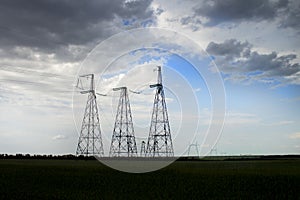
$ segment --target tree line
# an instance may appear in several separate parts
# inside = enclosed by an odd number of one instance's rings
[[[95,160],[96,158],[92,156],[85,156],[81,155],[77,156],[72,154],[60,155],[54,155],[50,154],[46,155],[47,154],[42,155],[36,154],[33,155],[29,154],[0,154],[0,159],[50,159],[67,160]]]

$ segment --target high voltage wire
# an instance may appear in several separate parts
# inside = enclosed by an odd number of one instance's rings
[[[45,80],[49,78],[50,79],[54,78],[56,79],[60,79],[67,82],[68,81],[74,80],[74,76],[62,75],[53,73],[37,71],[34,70],[24,69],[24,67],[2,65],[0,68],[1,71],[13,72],[26,75],[37,76],[44,78],[42,82],[40,81],[21,80],[9,78],[0,78],[0,82],[5,83],[15,83],[23,85],[39,87],[45,91],[50,92],[63,93],[70,92],[74,91],[72,89],[68,90],[50,89],[45,89],[45,87],[49,87],[53,88],[51,83],[49,82],[45,82]],[[26,87],[21,87],[23,88],[19,90],[28,90],[32,91],[32,89],[26,89]]]
[[[137,91],[129,89],[128,91],[134,95],[134,94],[141,95],[155,95],[152,93],[146,93],[144,92],[150,89],[146,89]],[[112,95],[115,94],[111,92],[113,91],[112,89],[110,90],[106,93],[104,94],[100,93],[96,93],[97,95],[105,97],[118,97],[118,95]]]
[[[12,79],[0,79],[0,82],[5,83],[16,83],[21,85],[24,86],[24,85],[29,86],[33,86],[41,88],[41,90],[49,92],[55,92],[60,93],[73,92],[73,90],[72,89],[68,90],[62,90],[56,89],[58,90],[53,90],[53,87],[50,86],[52,85],[48,83],[44,83],[28,81]],[[19,89],[23,91],[25,90],[29,91],[33,91],[33,89],[26,89],[26,87],[23,87]],[[47,87],[51,87],[51,89],[49,88],[44,88]]]
[[[37,71],[33,70],[24,69],[24,67],[10,66],[6,65],[2,65],[1,67],[0,65],[0,70],[4,71],[20,73],[23,74],[36,75],[49,78],[60,78],[65,79],[74,80],[74,76],[71,76],[58,74],[46,72]]]
[[[47,72],[36,71],[36,70],[25,69],[25,67],[2,65],[0,68],[1,71],[14,72],[29,75],[42,77],[49,78],[61,79],[65,81],[74,81],[74,76],[70,76],[66,75],[58,74]],[[5,82],[3,83],[12,82],[28,85],[40,87],[44,86],[51,85],[50,83],[41,82],[37,82],[26,80],[21,80],[4,78],[0,78],[0,82]],[[148,88],[138,91],[132,90],[130,88],[129,92],[134,95],[153,95],[153,93],[147,93]],[[108,97],[116,97],[119,95],[113,95],[112,90],[111,90],[104,94],[97,93],[97,95]],[[72,92],[72,90],[53,90],[53,92]],[[24,88],[22,88],[22,90],[27,90]]]

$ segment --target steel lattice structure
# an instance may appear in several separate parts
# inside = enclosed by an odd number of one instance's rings
[[[100,125],[97,105],[95,92],[94,87],[94,74],[89,74],[81,76],[78,78],[77,88],[80,81],[80,78],[87,78],[91,80],[89,90],[81,91],[82,95],[83,94],[89,93],[88,97],[82,124],[79,138],[76,153],[76,155],[83,155],[87,156],[91,155],[98,156],[104,156],[103,144],[102,141]]]
[[[128,94],[127,89],[126,87],[122,87],[118,88],[115,88],[112,90],[116,91],[121,90],[120,95],[119,102],[117,110],[111,143],[109,156],[112,157],[137,157],[137,148],[135,138],[131,111]]]
[[[143,157],[147,154],[146,153],[145,141],[142,141],[141,146],[140,156]]]
[[[188,156],[190,156],[192,146],[193,147],[194,147],[196,151],[196,155],[199,157],[200,156],[199,151],[199,146],[197,142],[195,143],[193,143],[189,145],[188,150]]]
[[[172,141],[170,128],[164,92],[162,81],[161,67],[159,65],[157,68],[158,73],[158,77],[157,84],[151,85],[150,84],[150,88],[156,88],[156,92],[154,102],[150,128],[148,140],[147,144],[146,155],[148,157],[170,157],[174,156],[173,146]]]

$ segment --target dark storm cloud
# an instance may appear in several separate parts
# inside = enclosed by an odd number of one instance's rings
[[[214,26],[223,23],[239,23],[243,21],[253,21],[272,20],[279,19],[279,26],[284,28],[289,27],[296,29],[300,28],[299,22],[300,18],[300,5],[299,1],[295,0],[252,0],[248,1],[234,0],[205,0],[197,6],[194,10],[194,16],[200,16],[204,17],[209,20],[202,25],[209,26]]]
[[[250,49],[251,45],[247,42],[242,43],[234,39],[229,39],[231,40],[227,40],[223,43],[221,44],[213,43],[215,42],[210,42],[206,50],[210,53],[214,55],[222,56],[226,56],[231,58],[236,56],[240,56],[242,54],[240,53],[246,52]]]
[[[235,20],[252,19],[256,20],[273,18],[276,14],[274,8],[276,4],[273,5],[269,0],[252,0],[248,1],[234,0],[212,0],[204,2],[202,6],[195,10],[197,14],[207,17],[209,21],[206,25],[212,26],[223,22]]]
[[[234,73],[248,75],[251,73],[255,73],[259,74],[258,78],[270,78],[294,76],[299,76],[296,74],[300,72],[300,67],[299,63],[292,63],[296,58],[296,54],[291,54],[279,56],[276,52],[274,52],[267,54],[261,54],[256,51],[251,51],[251,45],[247,42],[240,42],[234,39],[230,39],[232,40],[227,40],[222,43],[218,43],[210,42],[206,49],[208,53],[215,57],[215,61],[218,66],[223,73],[228,74]]]
[[[62,46],[71,44],[78,45],[83,45],[96,39],[111,34],[111,22],[117,18],[125,20],[128,19],[144,20],[153,18],[153,12],[149,7],[152,1],[148,0],[126,2],[119,0],[90,0],[86,1],[60,0],[32,0],[28,1],[20,0],[2,0],[0,6],[0,42],[1,46],[20,46],[35,47],[43,49],[56,47],[57,45]]]
[[[300,1],[294,1],[292,2],[291,2],[289,7],[288,8],[284,13],[284,15],[280,25],[282,26],[280,27],[288,28],[286,27],[293,28],[299,30],[300,30]]]

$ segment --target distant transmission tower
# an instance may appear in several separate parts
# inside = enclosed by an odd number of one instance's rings
[[[94,74],[86,74],[88,75],[83,75],[79,77],[77,84],[77,88],[81,82],[81,78],[85,78],[90,79],[90,86],[89,90],[85,90],[81,91],[81,94],[84,94],[89,93],[88,98],[82,123],[80,135],[78,142],[76,153],[76,155],[83,155],[90,156],[88,155],[104,156],[104,153],[102,140],[100,126],[98,111],[94,86]]]
[[[200,154],[199,153],[199,147],[198,149],[199,146],[197,142],[195,143],[193,143],[189,145],[188,150],[188,156],[192,155],[191,154],[191,148],[194,147],[196,151],[197,156],[198,158]]]
[[[143,157],[145,156],[146,152],[145,145],[145,141],[142,141],[141,145],[141,149],[140,156]]]
[[[167,110],[165,99],[164,91],[162,81],[161,67],[159,65],[157,68],[158,73],[158,77],[157,84],[151,85],[150,84],[150,88],[156,88],[156,92],[154,102],[152,114],[150,130],[147,144],[146,155],[148,157],[170,157],[174,156],[173,146],[171,136]]]
[[[121,90],[117,111],[114,128],[113,133],[110,150],[110,154],[109,152],[110,157],[137,157],[137,148],[135,138],[131,112],[127,89],[126,87],[122,87],[118,88],[114,88],[113,90],[116,91]]]

